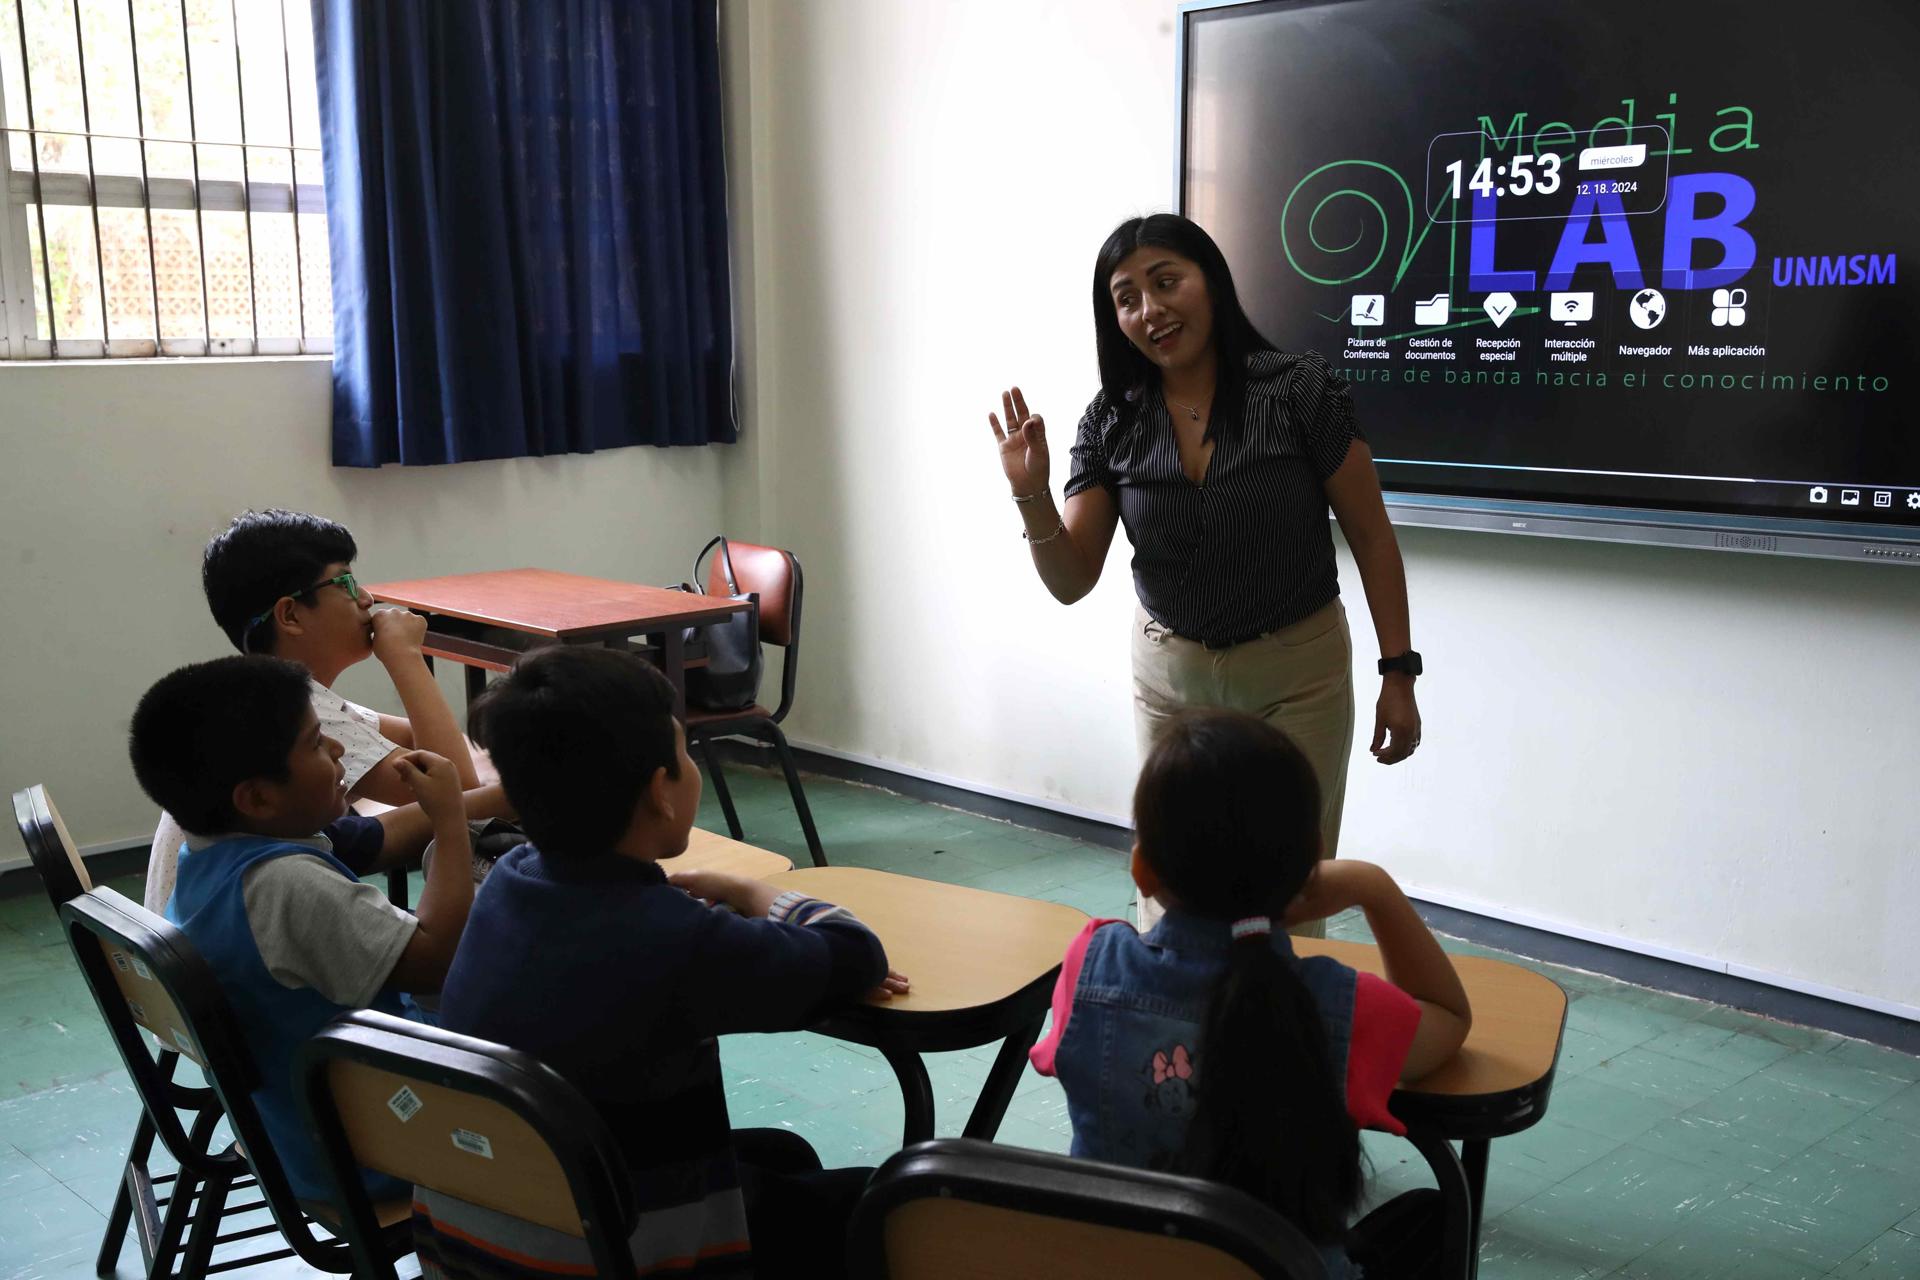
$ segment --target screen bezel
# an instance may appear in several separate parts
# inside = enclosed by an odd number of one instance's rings
[[[1397,525],[1717,550],[1920,566],[1920,526],[1906,533],[1882,524],[1589,504],[1575,504],[1385,490],[1383,496],[1390,519]],[[1196,14],[1255,5],[1322,3],[1326,0],[1189,0],[1181,6],[1176,30],[1175,105],[1176,132],[1173,174],[1173,208],[1185,217],[1188,138],[1187,76],[1191,22]]]

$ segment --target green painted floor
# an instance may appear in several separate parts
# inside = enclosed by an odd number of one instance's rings
[[[1574,998],[1548,1117],[1529,1132],[1494,1143],[1481,1274],[1489,1280],[1612,1276],[1664,1280],[1798,1280],[1819,1275],[1920,1278],[1920,1060],[1874,1046],[1552,966],[1540,966]],[[0,1277],[85,1277],[91,1267],[137,1105],[42,897],[33,893],[0,900]],[[1064,902],[1098,915],[1125,916],[1131,893],[1121,856],[1109,850],[823,778],[808,787],[828,855],[839,864],[869,866]],[[729,1038],[722,1046],[735,1125],[786,1125],[810,1139],[828,1164],[876,1164],[897,1148],[902,1112],[894,1077],[876,1052],[805,1034]],[[748,841],[808,860],[783,787],[774,777],[732,770]],[[1008,1143],[1064,1152],[1070,1133],[1061,1091],[1029,1072],[998,1136]],[[929,1057],[941,1134],[957,1133],[992,1057],[990,1048]],[[1378,1195],[1420,1184],[1425,1167],[1403,1143],[1368,1135]],[[1333,935],[1365,938],[1362,920],[1337,918]],[[724,830],[710,792],[701,825]],[[134,1275],[138,1249],[129,1243],[119,1271]],[[138,899],[138,876],[114,886]]]

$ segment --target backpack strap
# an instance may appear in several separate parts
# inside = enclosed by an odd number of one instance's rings
[[[731,560],[729,542],[725,535],[715,535],[702,549],[696,557],[693,574],[694,588],[698,593],[705,594],[705,579],[699,567],[709,553],[718,546],[724,578],[729,594],[736,596],[740,594],[734,569]]]

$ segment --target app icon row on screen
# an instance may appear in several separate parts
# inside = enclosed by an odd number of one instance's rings
[[[1593,321],[1596,297],[1592,291],[1551,292],[1545,309],[1549,320],[1570,327]],[[1745,288],[1718,288],[1712,292],[1709,320],[1714,327],[1737,328],[1746,325],[1749,294]],[[1659,289],[1645,288],[1635,291],[1628,299],[1627,313],[1634,326],[1650,331],[1663,324],[1669,304]],[[1366,327],[1385,325],[1388,307],[1386,294],[1371,293],[1351,295],[1349,315],[1353,326]],[[1446,325],[1452,312],[1452,295],[1442,292],[1413,302],[1413,323],[1424,328]],[[1498,329],[1520,310],[1515,295],[1503,291],[1486,295],[1480,308]]]
[[[1839,488],[1837,498],[1838,506],[1863,506],[1863,494],[1870,494],[1871,505],[1875,508],[1888,509],[1893,508],[1896,494],[1891,490],[1875,490],[1865,491],[1855,488]],[[1812,505],[1827,505],[1835,496],[1828,486],[1816,485],[1809,489],[1808,500]],[[1905,494],[1905,506],[1911,511],[1920,512],[1920,490]]]

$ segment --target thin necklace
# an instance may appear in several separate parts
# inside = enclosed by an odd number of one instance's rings
[[[1165,394],[1163,389],[1163,399],[1172,405],[1184,409],[1188,412],[1190,419],[1196,422],[1200,420],[1200,411],[1194,406],[1173,400]]]

